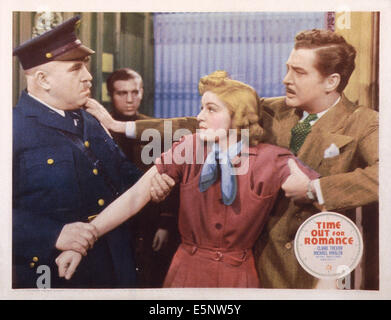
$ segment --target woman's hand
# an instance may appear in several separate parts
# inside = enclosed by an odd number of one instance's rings
[[[68,280],[72,278],[73,275],[82,258],[82,256],[80,253],[70,250],[62,252],[58,257],[57,257],[55,261],[58,266],[59,276],[60,277],[64,277]]]
[[[168,196],[175,185],[175,182],[171,177],[166,174],[161,174],[157,172],[157,169],[156,172],[152,178],[151,181],[150,193],[152,201],[156,203],[162,202]],[[160,158],[157,158],[156,161],[158,163],[161,161]]]

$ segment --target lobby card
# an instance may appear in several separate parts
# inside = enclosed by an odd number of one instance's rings
[[[391,13],[391,4],[387,1],[374,1],[369,4],[364,1],[332,1],[315,5],[312,1],[301,1],[297,2],[281,1],[265,4],[246,1],[218,1],[211,5],[207,0],[194,3],[171,1],[162,4],[157,1],[146,1],[141,4],[131,4],[126,1],[113,1],[109,4],[104,1],[87,1],[81,4],[76,1],[69,1],[65,4],[41,0],[37,1],[24,0],[17,3],[1,3],[1,14],[4,27],[1,33],[2,46],[1,57],[5,62],[2,77],[3,90],[2,127],[2,181],[1,185],[3,222],[1,228],[0,254],[2,262],[0,266],[0,298],[13,300],[26,299],[68,299],[181,300],[185,299],[244,300],[297,299],[389,299],[391,295],[391,259],[389,254],[391,237],[391,220],[389,215],[390,201],[387,193],[389,182],[391,149],[389,139],[391,132],[388,124],[391,116],[388,107],[391,98],[387,94],[390,81],[390,45],[387,37],[390,31]],[[12,50],[20,38],[13,19],[18,13],[50,11],[66,13],[101,12],[279,12],[324,12],[326,26],[339,28],[342,34],[354,40],[359,35],[350,31],[359,14],[375,13],[376,20],[362,20],[369,24],[361,27],[357,33],[363,33],[367,27],[377,42],[361,50],[378,50],[378,58],[368,67],[369,62],[361,57],[356,67],[364,78],[366,73],[377,70],[370,89],[372,99],[365,98],[363,94],[348,87],[346,95],[350,94],[351,99],[373,103],[380,116],[379,154],[380,158],[379,187],[379,206],[371,209],[375,220],[378,212],[378,223],[374,222],[374,229],[378,242],[370,242],[372,252],[366,251],[365,244],[369,237],[362,239],[363,224],[370,222],[363,211],[357,209],[353,225],[344,218],[338,219],[338,213],[303,224],[293,248],[302,267],[313,275],[318,274],[321,285],[314,289],[251,289],[235,288],[127,289],[53,289],[49,288],[25,289],[12,289],[12,107],[15,102],[15,90],[21,90],[25,84],[22,75],[14,72],[17,64],[12,56]],[[374,259],[373,276],[365,275],[371,272],[363,263],[364,259]],[[113,66],[112,56],[103,55],[104,67],[112,70]],[[355,77],[354,88],[364,88],[365,84],[360,84],[360,77]],[[370,285],[364,284],[365,276],[374,280]],[[44,277],[45,268],[36,277]],[[239,314],[239,310],[232,306],[230,310]],[[102,95],[108,99],[107,94],[103,89]],[[351,268],[356,276],[350,277]],[[337,264],[339,260],[344,261],[342,266]],[[344,276],[335,276],[334,271],[338,273]],[[33,24],[33,20],[25,22]],[[158,305],[154,312],[158,313]],[[303,250],[303,244],[308,246]]]

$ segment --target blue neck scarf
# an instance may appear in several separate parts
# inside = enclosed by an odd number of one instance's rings
[[[221,151],[218,144],[214,144],[211,151],[209,153],[202,168],[199,184],[199,190],[204,193],[208,188],[216,182],[218,175],[218,166],[220,167],[221,177],[221,191],[223,203],[226,205],[231,205],[235,200],[237,192],[237,185],[236,176],[232,165],[231,160],[240,153],[242,146],[242,142],[241,141],[231,146],[226,152]]]

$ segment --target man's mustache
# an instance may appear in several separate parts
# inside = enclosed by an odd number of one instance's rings
[[[296,94],[296,93],[293,89],[286,87],[286,92],[292,94]]]

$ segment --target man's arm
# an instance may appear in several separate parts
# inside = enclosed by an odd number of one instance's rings
[[[378,172],[379,168],[378,133],[378,113],[372,113],[366,116],[373,117],[366,123],[361,123],[357,121],[357,125],[361,125],[366,127],[365,131],[358,143],[357,154],[358,162],[362,165],[350,172],[327,176],[320,179],[320,185],[324,200],[324,204],[327,210],[340,209],[347,209],[369,204],[378,201],[378,193],[379,181]]]
[[[22,157],[18,152],[14,151],[13,158],[13,181],[12,185],[13,189],[12,217],[13,237],[13,251],[17,259],[22,258],[29,260],[34,257],[38,258],[41,263],[49,263],[51,259],[57,250],[67,250],[71,249],[86,255],[86,250],[92,247],[97,235],[95,228],[86,223],[65,223],[61,217],[67,214],[66,210],[57,212],[55,208],[48,209],[38,208],[33,208],[25,203],[25,198],[32,195],[25,191],[26,179],[25,180],[26,171],[21,169]],[[14,145],[14,150],[18,149]]]
[[[318,187],[315,188],[316,182],[312,181],[310,186],[304,184],[293,176],[290,180],[289,188],[287,196],[299,198],[305,196],[310,187],[313,192],[317,195],[317,200],[324,210],[345,210],[369,204],[378,201],[378,167],[379,163],[378,154],[378,114],[375,112],[367,112],[351,121],[356,125],[366,129],[359,134],[357,147],[355,151],[355,157],[350,164],[352,170],[348,172],[343,172],[321,177],[318,181]],[[365,108],[357,112],[364,112]]]
[[[125,134],[129,138],[133,138],[141,141],[141,135],[145,129],[154,129],[158,131],[163,138],[165,131],[165,127],[164,123],[166,122],[172,127],[172,134],[173,136],[178,129],[185,129],[190,131],[190,133],[194,133],[198,127],[198,120],[194,117],[183,117],[163,119],[158,119],[154,118],[134,121],[135,122],[130,121],[126,122],[114,120],[105,108],[94,99],[89,99],[84,109],[91,114],[106,128],[114,132]]]
[[[97,232],[94,227],[86,223],[79,222],[67,224],[64,224],[51,217],[50,213],[46,214],[42,212],[38,214],[25,210],[13,208],[13,242],[14,254],[19,257],[24,257],[28,260],[37,257],[41,263],[48,263],[51,258],[56,252],[56,250],[73,250],[82,254],[86,255],[88,249],[92,247],[97,238]]]
[[[181,129],[185,129],[190,131],[190,133],[195,133],[198,126],[198,120],[194,117],[180,117],[176,118],[160,119],[155,119],[139,120],[135,121],[135,138],[141,141],[141,135],[145,129],[155,129],[161,134],[162,138],[165,132],[164,127],[165,122],[171,126],[172,130],[172,134],[174,135],[176,131]],[[181,137],[176,137],[178,138],[174,140],[177,140]]]

